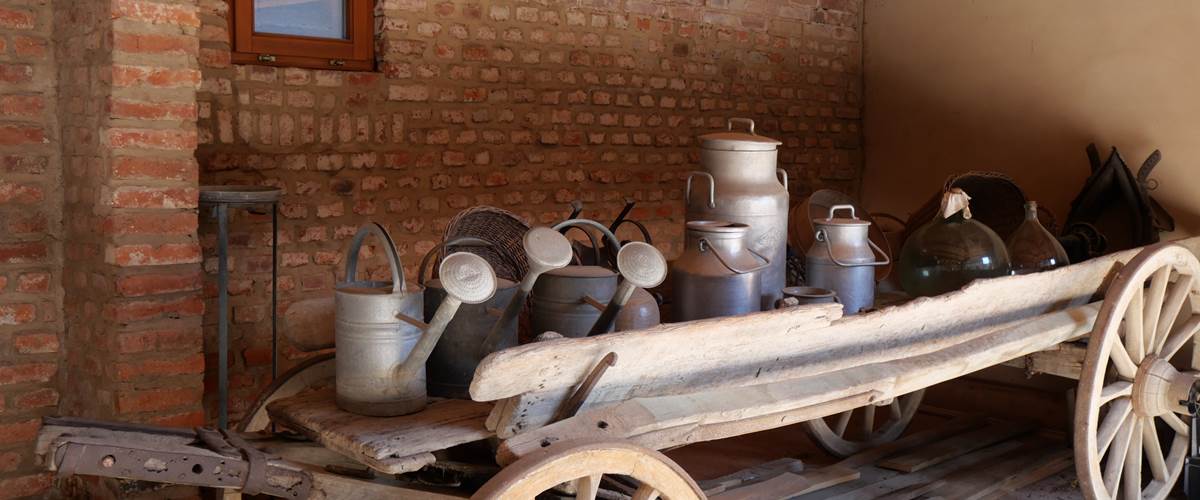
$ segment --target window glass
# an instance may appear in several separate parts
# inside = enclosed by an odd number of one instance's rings
[[[345,0],[254,0],[254,32],[338,39],[347,39],[346,18],[347,5]]]

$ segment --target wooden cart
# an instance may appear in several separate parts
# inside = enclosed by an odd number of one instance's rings
[[[924,388],[994,365],[1015,362],[1030,369],[1079,378],[1073,438],[1080,485],[1087,498],[1164,498],[1178,481],[1189,446],[1185,402],[1200,371],[1200,349],[1195,349],[1200,320],[1191,303],[1200,286],[1200,237],[1102,257],[1049,272],[978,281],[957,292],[915,300],[866,314],[842,318],[837,306],[815,305],[743,316],[664,325],[647,330],[576,339],[555,339],[516,347],[493,354],[479,366],[470,389],[473,401],[441,400],[416,415],[386,418],[356,416],[337,410],[331,391],[311,388],[332,375],[331,360],[315,360],[273,386],[246,424],[251,432],[273,423],[302,433],[320,446],[301,453],[272,441],[245,442],[236,434],[179,444],[247,463],[245,474],[230,476],[224,486],[238,488],[252,475],[254,449],[288,459],[258,457],[258,470],[298,470],[308,483],[273,494],[322,498],[369,498],[375,496],[440,498],[439,494],[361,484],[300,464],[328,450],[385,475],[410,472],[435,464],[448,449],[477,442],[492,443],[500,469],[472,498],[531,498],[545,491],[565,488],[579,498],[594,499],[606,474],[634,481],[631,498],[703,499],[704,493],[688,474],[658,451],[805,422],[815,439],[833,453],[845,456],[896,439],[911,421]],[[114,457],[77,451],[81,444],[152,448],[133,434],[72,421],[53,421],[43,429],[39,448],[52,470],[146,479],[136,467],[90,466],[87,459]],[[168,461],[163,482],[209,485]],[[618,362],[604,371],[595,368],[614,355]],[[586,396],[579,413],[564,410]]]

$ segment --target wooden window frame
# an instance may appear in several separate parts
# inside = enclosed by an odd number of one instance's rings
[[[258,33],[254,32],[254,0],[230,0],[230,30],[233,62],[239,64],[256,64],[283,67],[299,67],[319,69],[369,71],[374,69],[374,0],[345,0],[348,40],[342,40],[292,35]]]

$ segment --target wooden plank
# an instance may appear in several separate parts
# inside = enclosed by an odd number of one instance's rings
[[[989,328],[1034,316],[1084,305],[1097,296],[1122,265],[1139,252],[1138,248],[1046,272],[976,281],[956,292],[923,298],[871,313],[842,318],[825,327],[821,324],[837,317],[828,309],[798,308],[732,317],[664,325],[650,329],[582,339],[566,338],[520,346],[494,353],[481,363],[470,388],[473,400],[488,401],[576,385],[605,353],[617,352],[623,362],[609,371],[593,393],[595,401],[620,401],[636,397],[672,394],[722,386],[746,386],[833,372],[857,366],[931,353],[986,333]],[[1200,255],[1200,236],[1177,242]]]
[[[711,496],[743,485],[762,481],[784,472],[799,473],[804,471],[804,465],[802,461],[792,458],[781,458],[713,479],[697,481],[697,483],[707,495]]]
[[[333,388],[326,388],[275,401],[268,405],[268,411],[273,421],[302,433],[317,442],[382,472],[395,474],[415,470],[434,461],[432,452],[471,442],[486,439],[494,435],[485,429],[484,422],[493,405],[463,400],[435,400],[424,410],[416,414],[394,417],[374,417],[358,415],[341,410],[335,405]]]
[[[1024,357],[1006,362],[1005,365],[1023,369],[1028,376],[1043,374],[1053,375],[1071,379],[1078,380],[1082,369],[1083,360],[1086,354],[1087,348],[1086,344],[1079,342],[1067,342],[1046,350],[1030,354]]]
[[[860,488],[838,494],[834,496],[820,496],[831,500],[861,500],[874,499],[879,497],[908,489],[939,480],[958,470],[988,463],[998,457],[1026,447],[1024,443],[1017,441],[1008,441],[969,453],[958,458],[917,472],[906,474],[898,474],[883,481],[865,485]]]
[[[880,467],[909,473],[921,470],[976,450],[1033,430],[1035,425],[1028,423],[996,422],[986,427],[962,434],[949,439],[882,460],[876,464]]]
[[[837,464],[845,467],[856,468],[874,464],[886,457],[911,448],[926,446],[927,444],[947,439],[977,426],[986,420],[980,415],[967,415],[958,417],[937,426],[910,434],[894,441],[874,447],[842,460]]]
[[[787,498],[825,489],[829,487],[855,480],[860,477],[859,471],[835,465],[813,470],[798,474],[790,472],[784,472],[770,479],[710,496],[710,500],[742,500]]]
[[[960,470],[945,477],[942,485],[929,491],[929,496],[948,499],[979,500],[999,493],[1006,492],[1058,472],[1070,464],[1071,450],[1059,443],[1052,444],[1044,443],[1036,449],[1023,449],[980,467]]]
[[[688,394],[634,399],[604,408],[587,411],[573,418],[509,438],[501,446],[501,456],[519,457],[540,448],[542,442],[601,435],[613,439],[630,439],[652,449],[660,449],[722,436],[718,433],[704,434],[704,427],[736,425],[736,431],[742,433],[756,432],[803,420],[825,416],[857,406],[898,396],[1030,353],[1078,336],[1090,330],[1100,304],[1091,305],[1039,316],[1034,319],[1015,322],[978,338],[931,353],[799,379],[747,387],[732,387]]]
[[[1072,449],[1064,449],[1045,457],[1028,468],[1006,477],[998,482],[994,493],[981,497],[990,500],[995,500],[1020,489],[1036,483],[1061,472],[1071,467],[1074,461]]]

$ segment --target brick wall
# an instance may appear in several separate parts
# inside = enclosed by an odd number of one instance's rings
[[[635,217],[647,222],[667,255],[678,253],[682,230],[682,175],[697,165],[697,135],[725,127],[727,116],[754,117],[761,133],[784,140],[780,158],[796,195],[825,186],[855,193],[860,169],[860,4],[857,0],[523,1],[379,0],[377,11],[379,72],[343,72],[230,64],[226,1],[201,0],[200,56],[204,79],[199,96],[201,182],[275,185],[284,189],[281,219],[281,313],[296,300],[328,294],[342,275],[342,253],[355,228],[369,219],[384,223],[393,235],[411,276],[421,254],[439,241],[451,216],[476,203],[504,207],[541,224],[561,220],[571,199],[583,199],[587,216],[610,221],[627,195],[639,201]],[[250,215],[233,221],[234,412],[243,410],[269,378],[269,218]],[[202,227],[209,271],[214,270],[211,229]],[[285,365],[301,355],[284,343]],[[215,336],[211,306],[206,331]]]
[[[51,479],[33,463],[30,441],[38,429],[40,416],[54,413],[60,398],[57,381],[61,380],[62,291],[60,262],[62,230],[59,215],[62,201],[55,91],[56,78],[55,57],[50,43],[53,15],[48,0],[11,0],[0,2],[0,497],[33,495],[47,488]]]

